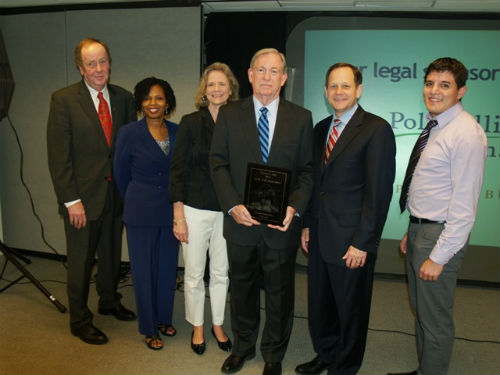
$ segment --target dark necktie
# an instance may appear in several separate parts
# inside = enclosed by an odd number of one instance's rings
[[[269,124],[267,116],[268,110],[265,106],[260,109],[261,114],[258,121],[258,129],[259,139],[262,155],[262,159],[264,163],[267,163],[268,154],[269,136]]]
[[[335,145],[338,138],[338,133],[337,128],[340,123],[340,120],[336,118],[335,120],[334,118],[334,123],[329,133],[329,134],[326,146],[325,153],[324,163],[326,164],[328,161],[330,155]]]
[[[99,92],[98,95],[99,102],[98,109],[98,113],[99,117],[102,127],[108,146],[112,145],[111,144],[112,130],[112,122],[109,108],[108,104],[104,98],[102,92]]]
[[[422,151],[426,146],[431,129],[439,123],[435,120],[430,120],[420,135],[416,142],[411,154],[402,187],[401,194],[399,202],[401,211],[401,214],[405,209],[408,196],[409,188],[414,171],[421,155]]]

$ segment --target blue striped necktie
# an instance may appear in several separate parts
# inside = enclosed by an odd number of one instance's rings
[[[402,187],[400,199],[399,204],[400,204],[401,214],[405,209],[408,196],[409,188],[413,174],[422,152],[425,147],[426,146],[431,129],[439,123],[435,120],[430,120],[420,135],[416,142],[411,154]]]
[[[268,110],[265,106],[260,109],[261,114],[258,121],[258,130],[260,146],[262,154],[262,159],[264,163],[267,163],[268,156],[269,142],[269,122],[267,116]]]

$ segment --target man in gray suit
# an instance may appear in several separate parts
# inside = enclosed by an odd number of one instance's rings
[[[98,271],[96,285],[99,296],[99,314],[115,316],[119,320],[134,320],[136,314],[120,305],[120,295],[116,290],[119,279],[122,228],[121,215],[121,201],[111,177],[113,141],[120,126],[136,119],[136,115],[132,95],[121,87],[109,84],[111,58],[107,46],[99,40],[87,38],[81,41],[75,49],[75,61],[83,80],[52,94],[47,130],[47,142],[49,167],[61,214],[64,220],[67,248],[68,276],[68,294],[71,332],[85,342],[91,344],[105,344],[108,340],[105,334],[92,324],[93,316],[87,305],[91,273],[96,251],[98,255]]]
[[[262,336],[260,349],[265,362],[264,375],[282,374],[281,361],[285,354],[293,324],[295,260],[301,234],[301,217],[307,206],[312,190],[312,119],[310,111],[278,97],[287,77],[285,56],[274,49],[264,49],[257,52],[252,59],[248,73],[253,90],[253,96],[224,106],[220,110],[214,132],[210,156],[210,166],[215,189],[224,213],[224,236],[227,242],[231,285],[231,321],[234,338],[233,352],[222,365],[221,372],[232,373],[239,371],[246,360],[253,358],[259,329],[260,309],[260,290],[259,277],[261,270],[264,279],[266,322]],[[258,163],[291,170],[290,191],[285,218],[281,225],[264,225],[255,220],[243,204],[248,163]],[[264,138],[258,129],[264,116],[269,133]]]

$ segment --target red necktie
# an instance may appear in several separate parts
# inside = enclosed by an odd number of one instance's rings
[[[329,133],[328,140],[326,146],[324,163],[326,164],[338,138],[338,134],[337,127],[340,123],[340,120],[336,118],[335,120],[334,118],[334,124],[331,129]]]
[[[111,116],[108,104],[104,98],[102,92],[98,92],[98,97],[99,101],[98,112],[99,117],[102,127],[108,146],[111,146],[112,128],[112,123]]]

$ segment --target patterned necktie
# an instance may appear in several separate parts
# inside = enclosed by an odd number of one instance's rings
[[[331,129],[329,133],[328,140],[326,146],[324,162],[326,164],[338,138],[338,133],[337,128],[340,123],[340,120],[336,118],[335,120],[334,118],[334,124]]]
[[[108,104],[104,98],[102,92],[98,92],[98,97],[99,101],[98,112],[99,117],[102,127],[108,146],[111,146],[112,128],[112,122],[109,108]]]
[[[402,187],[401,194],[399,202],[401,211],[402,214],[406,207],[410,183],[415,169],[422,152],[422,151],[426,146],[431,129],[439,123],[435,120],[430,120],[420,135],[416,142],[411,154]]]
[[[267,163],[268,156],[269,134],[269,122],[267,116],[268,110],[265,106],[260,109],[261,114],[258,121],[258,130],[260,146],[262,154],[262,159],[264,163]]]

